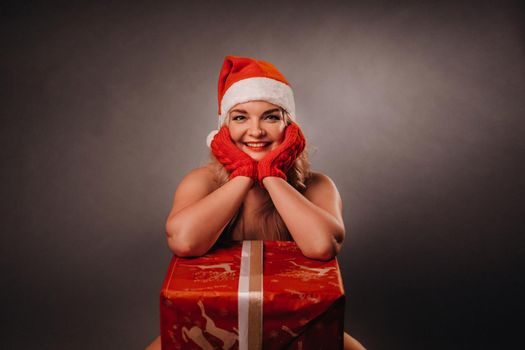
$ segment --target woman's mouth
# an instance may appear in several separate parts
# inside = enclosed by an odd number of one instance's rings
[[[253,151],[262,151],[266,149],[271,143],[269,142],[247,142],[249,143],[244,143],[248,148],[249,149]]]

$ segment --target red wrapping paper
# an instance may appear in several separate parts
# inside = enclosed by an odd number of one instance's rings
[[[263,259],[263,303],[262,344],[263,349],[275,350],[282,349],[306,350],[311,349],[343,349],[344,306],[345,300],[341,277],[336,258],[326,262],[305,258],[294,242],[272,241],[265,241]],[[160,304],[162,350],[179,349],[197,350],[220,349],[239,349],[238,296],[242,242],[235,242],[225,246],[218,247],[206,255],[198,258],[182,258],[174,256],[171,262],[161,291]]]

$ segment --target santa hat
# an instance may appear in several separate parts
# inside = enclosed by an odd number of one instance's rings
[[[218,112],[219,116],[218,125],[218,130],[222,126],[226,119],[229,111],[232,107],[240,103],[259,100],[266,101],[281,107],[289,114],[292,120],[295,120],[295,106],[293,92],[288,82],[285,78],[277,69],[274,65],[268,62],[244,57],[226,56],[219,76],[218,87]],[[207,136],[207,145],[209,147],[213,138],[218,131],[214,130]]]

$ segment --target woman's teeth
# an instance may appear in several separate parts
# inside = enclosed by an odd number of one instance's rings
[[[251,143],[245,143],[245,144],[249,150],[256,152],[264,152],[271,143],[269,142],[261,142],[253,143],[249,142]]]

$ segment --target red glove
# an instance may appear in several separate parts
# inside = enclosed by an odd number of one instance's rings
[[[296,123],[292,123],[286,127],[284,139],[282,143],[263,158],[258,165],[258,177],[259,185],[264,188],[262,180],[268,176],[280,177],[287,181],[286,174],[290,169],[299,155],[303,152],[306,142],[304,136],[299,127]]]
[[[229,179],[231,179],[237,176],[246,176],[251,178],[255,181],[257,181],[257,162],[248,155],[239,149],[233,142],[230,136],[229,130],[227,126],[223,126],[214,137],[211,143],[211,149],[214,155],[221,164],[230,172]]]

